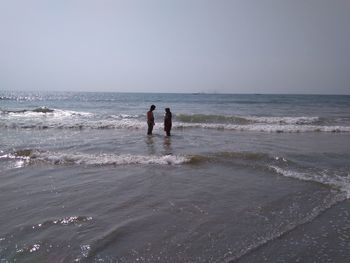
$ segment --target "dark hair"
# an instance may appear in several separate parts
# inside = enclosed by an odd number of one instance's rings
[[[166,113],[167,112],[170,112],[170,108],[165,108]]]
[[[151,105],[150,109],[151,111],[155,109],[157,107],[155,105]]]

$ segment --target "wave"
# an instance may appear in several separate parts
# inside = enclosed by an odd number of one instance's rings
[[[213,115],[197,114],[193,114],[189,115],[185,114],[178,114],[180,115],[176,115],[176,120],[186,123],[229,123],[246,124],[253,123],[250,120],[243,117],[233,116]]]
[[[164,155],[160,156],[154,155],[110,154],[103,154],[71,153],[47,151],[43,151],[28,149],[24,149],[22,150],[18,150],[12,153],[8,153],[0,156],[0,159],[5,159],[19,161],[23,161],[27,164],[34,164],[40,162],[56,165],[66,165],[70,164],[85,165],[97,165],[101,166],[106,165],[118,165],[141,164],[171,165],[190,164],[197,164],[207,162],[214,162],[226,160],[260,161],[283,162],[288,161],[281,157],[272,157],[268,154],[263,153],[245,152],[221,152],[212,154],[198,155]]]
[[[21,149],[23,150],[18,150],[12,153],[8,153],[0,156],[0,159],[15,160],[21,160],[33,164],[37,162],[43,162],[56,165],[72,164],[95,165],[116,165],[139,164],[157,164],[161,165],[196,164],[206,162],[212,162],[226,160],[230,160],[261,161],[285,162],[288,161],[281,157],[272,157],[268,154],[243,151],[244,152],[220,152],[212,154],[198,155],[164,155],[160,156],[154,155],[110,154],[104,154],[70,153],[47,151],[42,151],[30,149]]]
[[[44,106],[35,109],[11,110],[2,110],[0,116],[0,128],[17,129],[136,129],[147,129],[144,115],[117,114],[113,115],[100,115],[84,112],[56,109],[52,109]],[[350,132],[350,126],[336,125],[332,125],[318,117],[267,117],[247,116],[243,117],[237,116],[209,115],[196,114],[191,115],[179,114],[173,123],[173,129],[184,129],[188,128],[195,129],[209,129],[235,131],[282,133],[327,132]],[[155,127],[155,131],[164,129],[162,123],[158,123]]]
[[[66,116],[61,116],[50,120],[32,119],[27,122],[14,121],[2,123],[0,121],[0,127],[10,129],[32,129],[36,130],[47,129],[84,129],[136,129],[134,130],[142,129],[146,129],[147,124],[143,122],[138,121],[134,121],[126,119],[116,120],[100,120],[102,121],[94,120],[85,120],[66,118]]]
[[[191,115],[181,114],[176,116],[177,122],[174,123],[173,127],[178,129],[185,128],[191,128],[214,129],[220,130],[243,131],[261,132],[292,133],[315,132],[350,132],[350,127],[341,125],[330,125],[328,120],[315,116],[305,117],[307,116],[291,117],[243,116],[233,116],[213,115],[195,114]]]
[[[40,107],[33,110],[32,110],[33,112],[44,113],[50,113],[54,111],[54,110],[48,108],[44,106],[45,107]]]
[[[304,116],[298,117],[283,117],[261,116],[234,116],[216,115],[194,114],[186,115],[188,114],[180,114],[176,116],[176,120],[186,123],[201,123],[205,124],[210,123],[218,123],[241,124],[253,124],[257,123],[266,124],[294,124],[301,125],[319,123],[321,122],[321,118],[317,117],[308,117]]]
[[[67,165],[71,164],[84,165],[96,165],[100,166],[107,165],[129,165],[133,164],[152,165],[150,164],[159,165],[176,165],[185,163],[189,161],[189,157],[174,155],[162,155],[164,156],[149,155],[115,154],[97,154],[75,153],[53,152],[27,149],[25,150],[21,150],[0,156],[0,159],[22,160],[27,164],[33,164],[38,162],[42,162],[55,165]]]
[[[43,98],[39,96],[22,96],[10,95],[6,95],[4,96],[0,96],[0,100],[4,100],[17,101],[28,101],[43,100]]]
[[[350,198],[350,172],[347,176],[334,173],[329,174],[329,171],[311,172],[307,173],[284,169],[270,164],[269,168],[274,172],[280,175],[306,181],[311,181],[319,183],[333,187],[340,190],[346,194],[348,199]]]
[[[0,96],[0,100],[10,100],[13,98],[6,96]]]
[[[0,159],[22,160],[29,164],[34,164],[40,162],[56,165],[66,165],[70,164],[85,165],[97,165],[101,166],[106,165],[117,165],[140,164],[174,165],[187,164],[197,164],[207,162],[213,162],[231,160],[258,162],[266,163],[267,162],[276,164],[289,162],[285,158],[276,156],[271,156],[265,153],[258,153],[245,151],[241,152],[220,152],[211,154],[211,153],[200,155],[143,155],[121,154],[109,154],[105,153],[95,154],[80,153],[78,152],[72,153],[34,150],[30,149],[24,149],[0,156]]]
[[[143,155],[121,154],[108,154],[104,153],[98,154],[91,154],[75,152],[75,153],[43,151],[28,149],[23,149],[11,153],[3,154],[0,159],[19,161],[24,165],[28,165],[38,163],[44,163],[54,165],[91,165],[96,166],[117,165],[195,165],[213,162],[218,163],[227,161],[235,165],[242,165],[276,173],[276,174],[301,180],[315,182],[335,188],[345,193],[350,199],[350,172],[337,170],[328,170],[310,169],[298,168],[297,164],[281,156],[272,156],[267,153],[251,152],[247,151],[237,152],[221,152],[196,155]]]
[[[249,116],[244,118],[254,122],[254,123],[258,123],[277,124],[295,124],[299,125],[312,124],[321,122],[321,118],[319,117],[271,117],[263,117]]]
[[[242,151],[244,152],[220,152],[212,154],[202,155],[191,155],[189,160],[188,163],[191,164],[197,164],[205,162],[213,162],[229,160],[230,161],[234,160],[241,161],[239,160],[246,161],[252,161],[256,162],[263,161],[274,161],[285,160],[284,158],[278,157],[271,157],[269,154],[252,152],[246,151]]]
[[[138,120],[136,117],[132,118],[115,117],[115,118],[99,120],[88,118],[68,118],[84,114],[82,113],[60,112],[56,111],[56,113],[49,113],[52,114],[56,114],[52,119],[43,119],[37,116],[32,117],[28,114],[26,120],[20,119],[15,119],[0,121],[0,127],[10,129],[94,129],[132,129],[136,130],[141,129],[147,129],[147,124],[142,120]],[[350,132],[350,126],[336,126],[329,125],[325,126],[319,125],[299,125],[259,124],[237,125],[233,124],[201,123],[189,123],[173,122],[173,129],[204,129],[219,130],[236,131],[253,132],[276,133],[299,133],[314,132],[337,133],[346,133]],[[163,124],[157,124],[154,129],[156,131],[163,131]]]
[[[1,155],[0,156],[0,160],[7,160],[14,161],[13,169],[14,168],[20,168],[26,165],[30,162],[30,155],[32,151],[30,150],[20,150],[18,154],[16,153],[9,153]],[[0,153],[3,153],[3,151],[0,151]]]
[[[141,115],[134,115],[124,114],[121,114],[117,115],[110,115],[109,118],[116,119],[137,119],[143,116]]]
[[[301,171],[296,171],[299,169],[306,170],[306,168],[298,168],[298,165],[290,160],[280,156],[272,156],[266,153],[250,152],[221,152],[217,153],[204,155],[199,155],[191,156],[189,164],[198,164],[203,163],[231,161],[231,164],[243,166],[253,167],[260,170],[271,171],[279,175],[305,181],[309,181],[322,184],[336,189],[345,194],[347,199],[350,199],[350,171],[333,170],[323,169],[324,170],[316,169],[307,169],[309,172]]]
[[[39,116],[46,116],[46,113],[52,113],[51,116],[75,116],[73,115],[82,116],[90,116],[93,114],[86,112],[82,112],[66,110],[56,109],[51,109],[45,106],[42,106],[37,108],[31,109],[11,110],[0,110],[1,114],[5,115],[16,116],[28,117]]]
[[[264,124],[237,125],[231,124],[207,124],[199,123],[197,124],[175,123],[174,128],[198,128],[207,129],[226,130],[237,131],[258,132],[281,133],[293,133],[316,132],[350,132],[350,126],[333,126],[311,125],[286,125],[270,124],[272,125]]]

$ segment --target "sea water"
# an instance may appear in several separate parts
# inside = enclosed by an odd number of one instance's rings
[[[305,262],[309,260],[319,262],[346,262],[350,255],[349,239],[350,235],[349,211],[350,179],[350,96],[284,95],[184,94],[25,92],[1,91],[0,96],[0,206],[0,262],[229,262],[233,261],[252,262]],[[173,116],[172,137],[166,137],[163,128],[163,120],[166,106],[171,109]],[[152,104],[156,105],[153,135],[147,136],[146,112]]]

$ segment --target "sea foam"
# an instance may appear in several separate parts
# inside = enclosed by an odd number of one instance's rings
[[[98,154],[76,153],[53,152],[49,151],[42,151],[28,150],[29,154],[24,155],[16,154],[7,154],[0,156],[0,159],[10,159],[32,164],[36,162],[43,162],[56,165],[67,165],[71,164],[84,165],[128,165],[133,164],[152,165],[176,165],[185,163],[190,161],[188,157],[177,155],[164,155],[160,156],[154,155],[143,155],[121,154],[120,155],[114,154]]]
[[[239,125],[246,124],[262,123],[269,124],[296,124],[300,125],[309,124],[313,124],[319,122],[320,118],[316,116],[279,116],[274,116],[276,117],[270,116],[234,116],[216,115],[194,114],[179,114],[175,116],[177,120],[184,123],[200,123],[204,124],[209,123],[218,123],[237,124],[241,124]]]
[[[2,111],[0,118],[0,127],[11,129],[132,129],[130,130],[147,129],[147,126],[144,115],[118,114],[105,116],[86,112],[56,109],[52,109],[45,107],[40,107],[32,110],[24,110]],[[332,125],[321,125],[320,117],[269,117],[247,116],[238,116],[204,115],[199,114],[191,115],[179,114],[173,121],[173,129],[211,129],[233,131],[237,131],[277,133],[330,132],[350,132],[350,126]],[[163,125],[158,122],[153,130],[157,131],[163,131]]]
[[[319,183],[333,187],[345,193],[348,199],[350,198],[350,174],[346,175],[340,175],[335,173],[331,174],[329,174],[325,171],[324,171],[317,173],[308,172],[308,173],[284,169],[277,166],[271,165],[270,164],[269,168],[276,173],[284,176],[306,181],[311,181]]]
[[[350,132],[350,126],[332,126],[310,125],[296,125],[288,124],[290,125],[266,124],[256,124],[240,125],[228,124],[192,123],[174,123],[174,128],[193,128],[212,129],[223,130],[240,131],[263,132],[291,133],[316,132]]]

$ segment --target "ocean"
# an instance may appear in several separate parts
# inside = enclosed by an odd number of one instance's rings
[[[36,92],[0,91],[0,262],[325,262],[348,262],[350,255],[350,96],[311,95],[211,94],[106,93]],[[172,136],[166,137],[163,128],[164,110],[167,106],[171,109],[173,120]],[[153,135],[147,136],[146,114],[151,104],[156,105]]]

